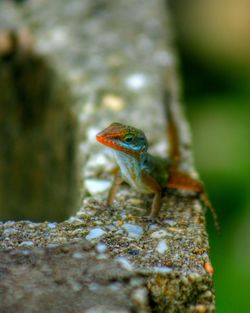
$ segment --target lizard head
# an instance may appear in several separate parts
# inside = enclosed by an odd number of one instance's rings
[[[127,126],[120,123],[112,123],[112,124],[96,135],[96,139],[101,143],[115,150],[121,151],[128,154],[138,157],[141,153],[147,151],[148,145],[146,137],[143,131],[131,126]]]

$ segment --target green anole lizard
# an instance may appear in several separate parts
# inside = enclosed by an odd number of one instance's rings
[[[110,148],[114,151],[115,158],[119,168],[116,174],[107,199],[107,205],[111,206],[120,184],[125,181],[135,189],[143,193],[150,193],[154,194],[150,217],[154,218],[158,216],[161,205],[161,199],[165,189],[189,190],[196,193],[199,197],[204,205],[211,210],[214,220],[216,228],[219,229],[218,219],[216,213],[209,200],[202,183],[198,180],[194,179],[187,174],[178,170],[178,163],[180,159],[179,136],[177,126],[173,117],[173,114],[169,107],[167,107],[168,125],[167,133],[170,144],[171,151],[169,160],[162,158],[153,156],[148,153],[148,141],[143,131],[134,127],[121,124],[122,123],[113,123],[102,131],[96,135],[96,139],[101,143]]]

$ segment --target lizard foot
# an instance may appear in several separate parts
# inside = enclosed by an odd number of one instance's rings
[[[155,223],[159,222],[159,218],[158,217],[153,215],[148,215],[150,216],[145,216],[142,218],[146,221],[145,222],[151,223]]]

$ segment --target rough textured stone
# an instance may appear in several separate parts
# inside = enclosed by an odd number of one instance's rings
[[[1,313],[18,312],[22,313],[47,312],[63,312],[67,313],[82,312],[148,312],[147,294],[144,279],[134,273],[123,268],[117,261],[111,260],[107,257],[100,257],[91,244],[85,241],[51,248],[21,249],[13,250],[10,252],[0,252],[1,263],[0,266],[0,297],[1,301],[0,308]],[[135,292],[143,294],[140,299],[131,297]]]
[[[107,209],[104,204],[106,198],[100,195],[95,198],[85,198],[83,206],[74,217],[65,222],[50,226],[51,223],[14,222],[2,224],[0,228],[1,240],[1,247],[9,250],[18,247],[29,249],[24,243],[31,242],[36,246],[53,246],[72,242],[85,238],[96,245],[105,244],[107,253],[114,258],[122,261],[126,269],[131,267],[135,272],[145,277],[150,293],[150,303],[154,303],[153,307],[157,308],[157,312],[177,312],[181,310],[188,312],[196,312],[196,306],[200,305],[205,307],[207,312],[214,310],[213,301],[213,291],[211,275],[205,270],[205,265],[209,263],[207,236],[205,230],[205,220],[202,214],[198,200],[191,196],[170,194],[165,197],[161,214],[157,222],[152,224],[145,216],[146,210],[137,205],[127,205],[132,192],[125,186],[119,194],[113,209]],[[164,238],[168,248],[162,253],[156,252],[156,248]],[[174,226],[167,224],[170,219],[176,221]],[[135,228],[140,230],[139,236],[133,234]],[[134,193],[132,198],[140,200],[139,195]],[[132,237],[128,234],[132,224]],[[67,276],[67,269],[65,264],[65,276]],[[146,202],[151,200],[146,198]],[[93,235],[98,232],[98,236]]]
[[[165,136],[165,115],[162,103],[163,89],[167,89],[181,137],[182,161],[180,166],[194,176],[198,176],[193,167],[190,134],[179,103],[179,86],[175,68],[176,63],[175,54],[170,45],[172,34],[169,20],[163,1],[140,0],[132,2],[125,0],[113,1],[101,0],[69,1],[30,0],[22,8],[21,12],[8,2],[0,6],[0,24],[25,26],[33,30],[38,51],[50,59],[57,71],[66,78],[70,86],[75,100],[72,105],[78,114],[81,125],[81,142],[79,148],[82,162],[81,177],[83,181],[83,198],[82,207],[65,222],[57,223],[8,222],[0,225],[1,248],[9,250],[3,253],[7,258],[20,246],[23,251],[24,242],[32,242],[35,247],[52,247],[56,245],[69,244],[87,237],[94,244],[105,245],[104,253],[100,254],[101,259],[106,253],[113,259],[117,260],[124,269],[129,270],[135,275],[143,275],[148,289],[147,297],[153,312],[215,312],[211,272],[206,270],[210,263],[208,255],[208,240],[205,228],[205,212],[195,194],[168,192],[164,197],[160,215],[157,221],[151,223],[146,216],[152,200],[150,196],[142,196],[124,185],[120,190],[112,208],[105,208],[107,192],[99,186],[111,179],[114,163],[109,152],[95,142],[95,134],[110,123],[116,121],[133,125],[144,130],[149,139],[151,152],[162,156],[167,154],[168,148]],[[144,289],[140,286],[138,291],[133,294],[133,302],[145,297]],[[0,285],[5,284],[10,289],[12,273],[5,272],[5,279],[0,281]],[[167,246],[164,253],[159,253],[155,250],[164,239]],[[59,286],[54,284],[50,294],[57,298]],[[93,230],[102,229],[102,236],[88,236]],[[73,269],[65,264],[64,271],[65,280]],[[89,308],[87,312],[103,312],[101,307]],[[44,292],[44,285],[37,283],[36,288],[37,292]],[[133,310],[131,297],[129,299],[130,307],[121,307],[120,310]],[[74,262],[81,260],[81,253],[76,251]],[[41,248],[46,258],[50,250],[46,248]],[[30,287],[28,283],[19,287],[23,290]],[[10,20],[1,15],[4,9]],[[139,236],[129,236],[129,232],[134,234],[136,230]],[[18,289],[12,288],[14,294],[19,293]],[[91,180],[91,196],[88,187]],[[112,294],[108,294],[111,303]],[[93,186],[96,180],[97,186]]]

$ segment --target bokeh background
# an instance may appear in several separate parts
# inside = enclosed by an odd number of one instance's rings
[[[217,235],[208,212],[208,226],[210,241],[212,262],[215,269],[215,280],[217,312],[222,313],[250,312],[250,212],[249,175],[250,171],[249,162],[250,155],[249,151],[250,91],[250,0],[212,0],[208,1],[198,0],[172,0],[170,3],[173,15],[173,21],[176,32],[176,38],[180,56],[180,70],[183,81],[183,99],[187,107],[187,114],[192,126],[196,164],[208,190],[211,200],[218,213],[222,230],[221,235]]]

